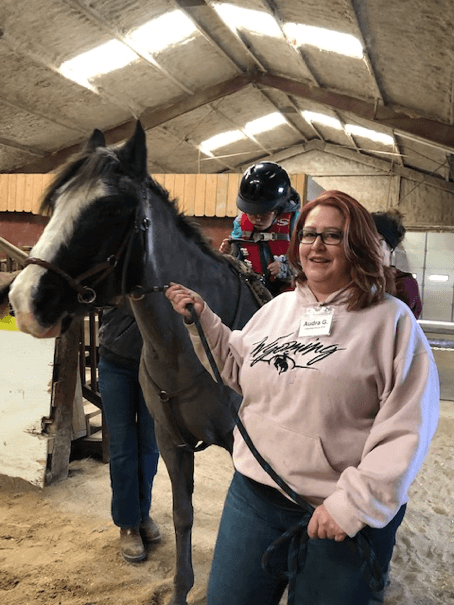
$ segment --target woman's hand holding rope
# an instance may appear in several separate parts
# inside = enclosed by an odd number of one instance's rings
[[[190,321],[192,317],[187,307],[188,303],[193,305],[198,317],[199,317],[205,305],[205,302],[199,294],[181,285],[171,282],[165,293],[166,296],[170,301],[175,311],[184,317],[184,319]]]
[[[307,528],[308,534],[311,539],[333,539],[336,541],[343,541],[348,535],[338,526],[323,504],[316,508],[310,520]]]

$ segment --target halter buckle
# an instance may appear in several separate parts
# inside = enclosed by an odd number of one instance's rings
[[[150,223],[151,223],[150,219],[148,217],[144,217],[146,218],[143,218],[140,228],[143,231],[148,231]]]
[[[77,298],[80,303],[85,304],[89,304],[93,303],[96,299],[96,292],[91,288],[85,286],[80,293],[79,291]]]

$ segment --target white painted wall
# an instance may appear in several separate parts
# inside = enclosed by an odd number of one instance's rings
[[[44,486],[48,447],[47,437],[41,435],[41,419],[51,414],[51,385],[53,368],[55,339],[38,340],[11,328],[0,322],[0,473],[15,477],[19,477],[41,487]]]
[[[434,176],[421,174],[406,168],[397,162],[393,165],[388,161],[358,153],[350,149],[340,149],[334,146],[317,141],[310,142],[272,157],[290,173],[306,173],[324,190],[335,189],[343,191],[360,201],[370,212],[396,207],[403,213],[406,227],[430,230],[435,228],[448,231],[454,229],[454,185]]]
[[[423,305],[422,319],[433,320],[454,321],[453,303],[454,299],[454,233],[420,232],[407,231],[403,245],[404,253],[396,257],[396,266],[416,274]],[[445,275],[449,279],[445,282],[434,282],[429,278],[434,275]]]

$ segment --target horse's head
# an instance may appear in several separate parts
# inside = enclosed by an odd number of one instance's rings
[[[104,306],[115,296],[126,291],[139,282],[142,270],[140,240],[136,235],[139,203],[144,193],[146,178],[146,140],[142,126],[138,122],[134,135],[122,146],[106,147],[104,135],[96,129],[79,156],[69,163],[56,178],[45,195],[41,208],[50,211],[51,218],[38,242],[31,251],[27,264],[10,288],[9,297],[19,329],[36,337],[55,337],[68,327],[73,316],[84,313],[92,306]]]

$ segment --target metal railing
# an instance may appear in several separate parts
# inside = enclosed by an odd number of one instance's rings
[[[454,322],[430,320],[419,320],[417,321],[427,337],[429,343],[432,348],[448,350],[454,350]]]
[[[418,320],[418,323],[426,335],[427,334],[446,334],[454,336],[454,322],[441,321],[429,320]]]
[[[0,271],[5,272],[10,272],[22,269],[25,261],[29,256],[28,252],[30,248],[22,249],[15,246],[5,239],[0,236]]]

